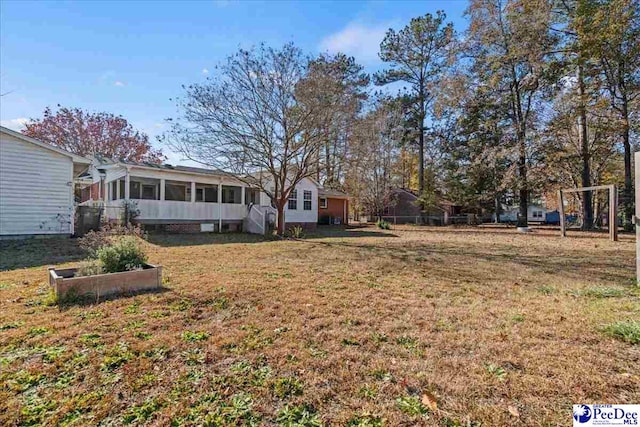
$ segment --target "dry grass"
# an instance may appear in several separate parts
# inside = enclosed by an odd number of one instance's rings
[[[167,280],[165,292],[60,307],[47,305],[46,265],[56,262],[76,263],[80,255],[73,242],[36,241],[0,245],[0,265],[16,269],[0,273],[0,424],[110,424],[310,425],[393,426],[408,425],[568,425],[572,403],[630,403],[640,401],[639,347],[607,333],[607,326],[640,319],[640,293],[633,288],[634,246],[629,236],[615,245],[602,236],[577,237],[563,240],[550,230],[524,236],[504,229],[405,228],[382,231],[372,228],[330,233],[301,241],[265,241],[245,235],[153,236],[148,245],[151,262],[164,264]]]

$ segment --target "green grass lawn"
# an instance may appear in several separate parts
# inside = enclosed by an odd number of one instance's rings
[[[0,242],[0,312],[0,424],[5,425],[204,425],[363,426],[570,425],[572,403],[640,403],[639,337],[640,291],[634,287],[635,242],[627,235],[618,244],[607,241],[605,236],[572,234],[564,240],[548,229],[524,236],[510,229],[405,227],[383,231],[372,228],[322,231],[304,240],[265,240],[249,235],[153,235],[146,244],[151,262],[164,265],[165,287],[161,292],[62,306],[52,305],[47,283],[47,265],[75,265],[83,256],[72,240]]]

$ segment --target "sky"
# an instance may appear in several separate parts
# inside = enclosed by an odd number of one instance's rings
[[[385,68],[376,54],[387,28],[401,29],[414,17],[443,10],[458,32],[463,32],[467,24],[463,16],[467,1],[265,1],[204,0],[200,1],[84,1],[62,2],[0,0],[0,95],[0,123],[18,131],[29,118],[39,118],[47,106],[77,107],[93,112],[107,112],[123,116],[137,129],[147,133],[153,141],[167,129],[165,119],[179,116],[174,99],[182,95],[182,86],[203,81],[208,77],[215,78],[215,67],[240,48],[248,48],[263,43],[277,48],[290,41],[309,54],[342,52],[352,56],[370,73]],[[188,164],[180,155],[154,142],[166,154],[168,164]]]

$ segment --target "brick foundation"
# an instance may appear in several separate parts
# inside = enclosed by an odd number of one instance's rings
[[[201,233],[200,223],[178,223],[176,224],[162,224],[163,231],[170,233]]]
[[[194,233],[220,232],[218,220],[214,222],[206,222],[202,223],[198,222],[172,223],[152,224],[154,223],[141,223],[142,227],[147,231],[171,233],[196,234]],[[242,232],[243,230],[242,223],[238,221],[223,221],[222,226],[222,232]],[[202,231],[201,226],[203,223],[213,227],[213,231]]]

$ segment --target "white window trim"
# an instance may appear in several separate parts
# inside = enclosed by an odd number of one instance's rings
[[[313,209],[313,192],[310,190],[303,190],[303,210],[308,211],[314,210]],[[306,203],[309,202],[309,209],[306,209]]]
[[[297,209],[298,205],[297,194],[297,189],[292,189],[287,200],[287,209],[290,210],[299,210]],[[290,202],[293,201],[295,202],[295,207],[293,208],[290,207]]]
[[[320,197],[320,201],[319,206],[321,209],[327,209],[328,207],[328,199],[325,197]]]

